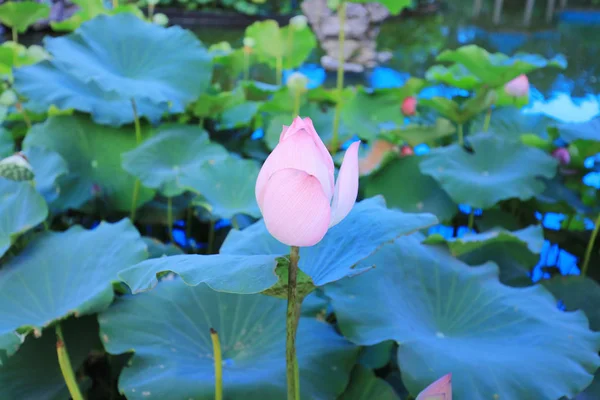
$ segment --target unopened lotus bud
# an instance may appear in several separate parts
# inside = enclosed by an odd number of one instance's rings
[[[407,156],[414,155],[414,151],[412,147],[407,145],[401,147],[400,154],[403,156]]]
[[[15,181],[28,181],[33,180],[34,176],[32,167],[23,153],[19,152],[0,161],[0,176]]]
[[[164,14],[162,13],[158,13],[153,16],[153,22],[158,25],[160,26],[164,26],[168,25],[169,21],[168,17]]]
[[[299,72],[293,72],[288,78],[286,84],[289,90],[295,93],[305,93],[307,90],[307,86],[309,81],[307,77],[303,74]]]
[[[401,106],[401,110],[404,115],[407,116],[413,116],[416,114],[417,100],[414,96],[410,96],[410,97],[405,98]]]
[[[552,152],[552,157],[553,157],[557,160],[558,160],[561,165],[567,165],[569,164],[571,160],[571,156],[569,150],[565,148],[561,147],[556,149]]]
[[[254,47],[256,43],[254,39],[250,37],[246,37],[243,39],[243,43],[244,47],[252,48]]]
[[[289,23],[292,28],[296,30],[302,30],[306,28],[308,24],[308,21],[305,15],[298,15],[291,18]]]

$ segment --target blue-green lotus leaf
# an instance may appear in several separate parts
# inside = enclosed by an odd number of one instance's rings
[[[147,247],[148,253],[148,258],[152,259],[166,256],[181,255],[185,253],[182,250],[174,244],[170,243],[164,243],[154,238],[150,237],[142,237],[143,240]]]
[[[517,141],[504,139],[489,133],[481,133],[468,138],[474,153],[469,152],[459,145],[455,144],[431,153],[420,165],[421,172],[435,179],[456,203],[463,204],[485,209],[490,208],[500,201],[512,198],[527,200],[543,192],[545,185],[539,178],[551,178],[556,174],[557,161],[542,150],[527,146]]]
[[[41,194],[52,209],[52,202],[58,198],[60,190],[58,183],[59,178],[68,174],[68,167],[66,161],[56,152],[47,149],[33,146],[23,151],[33,169],[35,188]]]
[[[15,152],[15,145],[12,133],[8,130],[0,126],[0,159],[7,157],[11,155]]]
[[[219,333],[223,357],[223,384],[224,398],[254,400],[279,400],[286,397],[285,360],[285,327],[286,301],[262,295],[239,295],[215,292],[204,285],[191,287],[176,279],[162,282],[151,292],[121,298],[98,318],[105,347],[112,355],[134,351],[130,365],[122,371],[119,381],[119,389],[129,399],[166,398],[206,400],[214,400],[214,363],[210,332],[211,327]],[[357,355],[357,349],[337,334],[332,327],[313,318],[301,317],[297,337],[297,348],[302,399],[334,399],[344,390]]]
[[[134,4],[123,4],[123,2],[114,8],[105,8],[105,0],[69,0],[73,3],[77,5],[77,11],[68,18],[60,21],[51,21],[50,24],[52,30],[59,32],[70,32],[78,28],[82,23],[92,19],[97,16],[102,14],[113,15],[120,13],[130,13],[140,18],[144,19],[144,13]]]
[[[118,126],[128,123],[133,122],[134,118],[131,97],[125,97],[118,93],[104,91],[93,81],[85,82],[60,69],[54,61],[43,61],[37,64],[17,69],[13,72],[16,88],[20,94],[28,98],[27,108],[35,112],[42,113],[53,105],[60,110],[72,109],[91,114],[93,120],[100,124]],[[139,116],[148,118],[151,122],[158,122],[163,114],[169,111],[167,104],[156,104],[145,98],[135,98],[136,106]]]
[[[46,232],[38,236],[20,253],[6,262],[0,270],[0,337],[11,334],[17,330],[21,333],[27,333],[34,330],[39,333],[44,328],[70,315],[80,316],[97,312],[111,305],[114,296],[112,283],[117,281],[117,272],[139,262],[147,257],[146,247],[135,227],[127,219],[114,224],[102,223],[93,230],[86,230],[79,226],[74,226],[64,232]]]
[[[594,380],[590,386],[589,386],[582,392],[575,397],[574,400],[595,400],[600,398],[600,368],[596,373]]]
[[[300,248],[299,268],[311,278],[317,287],[372,268],[372,266],[357,267],[358,263],[376,251],[385,243],[400,237],[431,226],[437,223],[437,218],[431,214],[410,214],[386,208],[385,203],[380,196],[358,202],[347,217],[328,231],[323,240],[314,246]],[[222,254],[250,255],[255,254],[289,254],[289,248],[276,240],[267,231],[262,220],[241,231],[231,231],[220,250]]]
[[[400,143],[405,142],[411,146],[416,146],[423,143],[432,143],[439,139],[449,136],[455,133],[456,129],[450,121],[444,118],[439,118],[432,124],[425,124],[413,123],[401,126],[394,129],[384,131],[383,135],[394,143]]]
[[[250,101],[245,101],[244,103],[237,105],[225,110],[220,116],[215,126],[216,130],[227,130],[241,128],[250,125],[258,112],[262,102]]]
[[[395,343],[393,340],[388,340],[371,346],[367,346],[362,349],[358,360],[359,364],[370,369],[377,369],[385,367],[390,362]]]
[[[549,280],[543,281],[543,285],[559,300],[563,303],[567,311],[582,310],[588,318],[591,330],[600,331],[600,307],[597,306],[600,304],[600,284],[593,280],[587,277],[577,276],[556,276]]]
[[[62,71],[85,83],[94,82],[101,91],[116,94],[125,99],[147,100],[157,105],[168,104],[171,112],[182,112],[187,104],[197,98],[206,88],[210,82],[212,71],[211,59],[201,42],[190,32],[177,27],[163,28],[155,24],[146,22],[131,14],[123,13],[112,16],[101,15],[83,24],[72,34],[62,37],[45,39],[45,46],[52,55],[54,64]]]
[[[489,126],[489,130],[495,134],[508,139],[519,140],[523,134],[534,134],[542,138],[548,138],[547,129],[551,126],[556,124],[555,120],[543,114],[524,114],[520,109],[513,107],[506,107],[493,110]],[[471,131],[476,132],[483,131],[485,119],[485,115],[482,114],[475,119],[471,126]]]
[[[14,181],[0,177],[0,257],[5,254],[10,247],[14,238],[20,234],[30,229],[43,222],[46,218],[48,214],[48,208],[44,198],[40,195],[29,181]]]
[[[461,64],[486,85],[493,88],[497,88],[507,83],[521,74],[527,74],[537,69],[548,67],[552,67],[565,69],[567,64],[565,57],[560,55],[548,60],[537,54],[518,53],[511,57],[501,53],[489,53],[484,49],[475,45],[467,45],[454,50],[446,50],[438,55],[437,61],[446,62],[451,62]]]
[[[377,265],[372,271],[325,286],[325,293],[330,298],[342,333],[356,344],[369,345],[392,339],[399,343],[397,355],[403,382],[414,397],[431,382],[448,373],[453,373],[453,392],[457,399],[479,399],[496,397],[500,399],[558,399],[563,396],[572,397],[589,385],[600,362],[600,333],[592,332],[584,312],[563,312],[558,309],[554,297],[541,285],[524,288],[511,288],[498,282],[498,269],[494,262],[471,268],[453,257],[446,250],[422,244],[423,235],[415,234],[385,246],[364,263]]]
[[[427,80],[446,84],[450,86],[466,90],[473,90],[478,87],[483,83],[465,67],[461,64],[454,64],[448,67],[441,65],[434,65],[428,69],[425,76]]]
[[[257,218],[261,216],[255,196],[255,185],[259,170],[259,165],[253,160],[239,158],[231,156],[211,163],[207,163],[197,170],[190,173],[182,174],[179,180],[181,186],[201,195],[205,199],[199,203],[207,206],[213,215],[223,218],[230,219],[239,214],[246,214]]]
[[[41,337],[37,338],[32,335],[28,336],[17,353],[9,358],[3,361],[0,349],[0,398],[7,399],[63,400],[70,398],[57,358],[56,345],[56,336],[54,326],[43,330]],[[103,348],[98,336],[98,324],[95,316],[87,316],[80,318],[69,318],[61,323],[64,337],[72,367],[77,370],[82,366],[92,350],[99,350]]]
[[[440,220],[445,221],[450,219],[458,212],[458,207],[434,179],[421,173],[419,165],[423,158],[416,156],[396,158],[374,174],[369,177],[364,188],[366,197],[382,195],[390,207],[398,208],[406,212],[428,212],[436,215]]]
[[[275,270],[277,263],[277,255],[176,255],[174,256],[156,258],[143,261],[124,270],[119,273],[119,278],[129,286],[132,292],[136,293],[152,289],[157,283],[157,274],[171,272],[180,276],[185,283],[191,286],[196,286],[202,283],[206,284],[214,290],[230,293],[247,294],[259,293],[270,288],[277,283],[277,276]]]
[[[157,129],[153,136],[134,149],[122,155],[123,161],[123,169],[132,175],[138,177],[144,186],[158,190],[166,196],[171,197],[182,194],[184,190],[179,184],[179,180],[182,175],[193,175],[198,174],[204,164],[221,160],[227,157],[228,153],[222,146],[210,142],[207,132],[197,126],[173,125],[165,125]]]
[[[1,5],[0,6],[0,21],[4,24],[14,29],[20,33],[24,33],[28,28],[39,20],[49,17],[50,11],[50,7],[46,4],[33,1],[24,1],[20,2],[8,1]]]
[[[574,142],[579,140],[600,142],[600,118],[596,118],[589,121],[581,123],[569,123],[561,124],[558,126],[560,137],[568,143]]]
[[[30,131],[24,141],[25,150],[31,147],[41,147],[58,153],[67,163],[70,172],[59,182],[61,188],[60,196],[52,206],[58,209],[79,208],[95,196],[101,197],[108,207],[127,212],[132,206],[132,195],[135,178],[124,171],[121,165],[121,154],[133,149],[136,145],[135,134],[132,127],[118,129],[94,124],[86,116],[59,116],[50,118],[41,124],[36,124]],[[139,194],[138,206],[153,198],[154,190],[142,187]]]
[[[343,394],[337,400],[400,400],[400,398],[395,392],[392,386],[384,380],[375,376],[375,374],[370,370],[358,364],[354,369],[351,376],[350,383]]]

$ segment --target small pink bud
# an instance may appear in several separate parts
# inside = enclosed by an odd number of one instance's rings
[[[526,75],[523,74],[507,83],[504,87],[506,93],[514,97],[521,97],[529,95],[529,83],[528,79]]]
[[[416,111],[417,103],[417,99],[413,96],[408,96],[410,97],[405,98],[402,104],[401,109],[402,113],[406,116],[411,116],[415,115]]]
[[[552,156],[556,159],[558,160],[561,165],[567,165],[570,163],[571,157],[569,152],[567,148],[561,147],[556,149],[552,152]]]
[[[414,155],[414,151],[412,147],[407,145],[406,145],[402,147],[400,153],[403,156],[407,156]]]
[[[322,239],[330,227],[334,226],[346,217],[354,205],[358,192],[358,179],[359,175],[358,156],[360,141],[353,142],[346,152],[336,182],[334,182],[334,166],[333,159],[316,131],[310,118],[297,117],[289,127],[284,126],[278,144],[265,161],[257,178],[255,189],[256,200],[262,213],[267,230],[279,241],[290,246],[313,246]]]
[[[437,380],[431,384],[426,388],[417,396],[416,400],[452,400],[452,387],[451,383],[452,379],[452,374],[450,373]]]

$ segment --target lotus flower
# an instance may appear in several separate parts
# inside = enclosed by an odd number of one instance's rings
[[[414,96],[410,96],[410,97],[405,98],[401,106],[401,110],[404,115],[407,116],[411,116],[415,115],[416,111],[417,104],[417,100]]]
[[[452,400],[452,387],[451,382],[452,378],[452,374],[450,373],[437,380],[431,384],[426,388],[417,396],[416,400]]]
[[[335,225],[345,218],[355,203],[358,191],[358,153],[360,141],[353,142],[347,150],[334,186],[334,164],[332,158],[317,133],[310,118],[297,117],[289,127],[284,126],[278,144],[263,164],[256,182],[255,193],[257,202],[263,215],[265,224],[269,232],[279,241],[290,246],[311,246],[317,244],[324,236],[329,228]]]
[[[523,74],[507,83],[504,87],[506,93],[514,97],[520,97],[527,96],[529,92],[529,83],[528,79],[526,75]]]
[[[552,157],[553,157],[557,160],[558,160],[561,165],[567,165],[570,163],[571,157],[568,149],[566,148],[561,147],[556,149],[552,152]]]

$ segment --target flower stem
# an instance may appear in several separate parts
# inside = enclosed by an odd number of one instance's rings
[[[174,243],[173,232],[173,212],[172,201],[172,197],[168,197],[167,200],[167,218],[168,232],[169,238],[172,243]]]
[[[150,3],[148,5],[148,18],[151,22],[153,18],[155,5]]]
[[[21,102],[20,101],[15,104],[15,108],[22,114],[23,118],[24,121],[28,129],[31,129],[32,125],[31,119],[29,117]]]
[[[342,94],[344,83],[344,70],[345,56],[344,51],[345,33],[346,11],[346,5],[344,0],[342,0],[339,5],[338,10],[339,28],[338,39],[339,44],[338,53],[337,78],[336,87],[338,97],[335,109],[332,137],[331,148],[330,150],[332,154],[336,153],[339,147],[339,127],[341,114],[342,100]]]
[[[600,213],[595,222],[595,226],[593,230],[585,252],[584,260],[581,271],[581,276],[586,276],[592,251],[593,250],[597,235],[600,229]]]
[[[288,298],[286,320],[286,364],[287,386],[287,400],[299,400],[300,386],[295,345],[297,328],[299,319],[298,317],[299,303],[297,299],[297,278],[299,254],[299,247],[293,246],[291,247],[288,280]]]
[[[212,254],[213,252],[214,243],[215,235],[215,220],[211,220],[210,222],[209,233],[207,249],[207,254]]]
[[[283,57],[279,55],[276,59],[276,82],[277,86],[282,84],[283,64]]]
[[[296,90],[294,94],[294,109],[292,115],[292,120],[298,116],[299,116],[300,111],[301,95],[300,91],[298,90]]]
[[[215,400],[223,400],[222,375],[222,356],[220,343],[218,334],[216,330],[210,327],[210,332],[213,348],[214,359],[215,377]]]
[[[136,144],[139,145],[142,140],[141,127],[139,117],[135,100],[132,97],[131,102],[134,119],[135,132],[136,140]],[[141,183],[139,179],[136,179],[133,190],[132,197],[132,203],[130,215],[130,219],[133,223],[135,221],[136,211],[139,194],[141,187]]]
[[[117,8],[119,5],[119,0],[112,0],[112,5],[113,9]]]
[[[471,207],[471,211],[468,218],[468,230],[471,231],[473,230],[474,224],[474,220],[475,208]]]
[[[244,51],[244,66],[243,77],[244,81],[250,80],[249,79],[249,70],[250,66],[249,53],[246,51]]]
[[[58,360],[62,374],[72,399],[75,400],[82,400],[84,399],[78,386],[68,353],[60,323],[57,323],[55,327],[57,339],[56,345]]]
[[[18,33],[16,29],[16,28],[13,27],[12,30],[12,41],[17,44],[18,44]]]
[[[487,110],[484,122],[483,131],[486,132],[488,131],[491,119],[492,112],[492,108],[491,107]]]
[[[463,124],[458,124],[458,142],[460,146],[464,146],[463,128]]]

